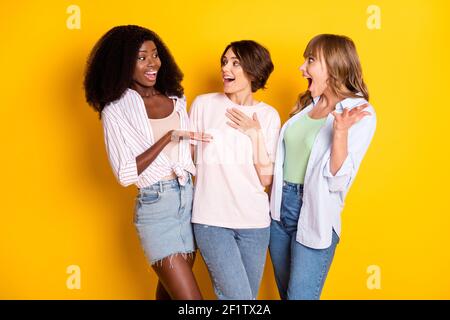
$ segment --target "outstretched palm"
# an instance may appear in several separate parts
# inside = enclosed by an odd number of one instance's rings
[[[354,108],[350,110],[346,109],[341,113],[337,113],[336,111],[332,112],[332,113],[335,118],[333,125],[334,130],[343,131],[348,130],[352,126],[359,121],[364,117],[372,113],[363,110],[369,106],[368,104],[365,104]]]

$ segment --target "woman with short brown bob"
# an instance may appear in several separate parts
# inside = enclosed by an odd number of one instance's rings
[[[272,183],[274,153],[280,125],[280,119],[277,110],[263,102],[254,100],[253,93],[264,86],[274,68],[269,53],[263,46],[253,41],[245,40],[230,43],[221,56],[221,73],[225,92],[199,95],[192,104],[190,112],[191,130],[204,133],[214,136],[210,143],[197,142],[197,175],[192,219],[196,241],[209,271],[217,297],[221,299],[256,299],[265,263],[270,231],[269,200],[264,188]]]

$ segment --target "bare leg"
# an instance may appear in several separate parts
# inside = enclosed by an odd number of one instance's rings
[[[161,263],[155,264],[153,267],[159,278],[160,283],[163,285],[166,292],[173,300],[201,300],[202,298],[199,288],[192,271],[192,267],[194,263],[195,256],[192,258],[185,259],[180,255],[174,255],[174,256],[163,259]]]
[[[167,291],[165,289],[161,282],[162,281],[158,281],[156,292],[156,300],[171,300],[171,298]]]

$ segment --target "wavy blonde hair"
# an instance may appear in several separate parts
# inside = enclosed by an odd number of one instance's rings
[[[349,38],[345,36],[329,34],[320,34],[310,40],[304,52],[303,56],[306,58],[313,56],[317,58],[322,57],[326,65],[328,72],[328,86],[337,97],[359,97],[357,93],[361,93],[366,100],[369,101],[369,95],[367,87],[363,79],[361,66],[354,42]],[[307,90],[300,94],[296,103],[290,114],[291,117],[313,102],[313,98],[310,91]]]

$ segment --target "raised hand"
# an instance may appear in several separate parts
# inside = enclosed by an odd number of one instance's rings
[[[368,104],[365,104],[354,108],[350,110],[346,109],[341,113],[334,111],[332,113],[335,119],[333,125],[333,129],[336,131],[344,131],[348,130],[352,126],[366,116],[371,115],[371,113],[363,110],[369,106]]]

